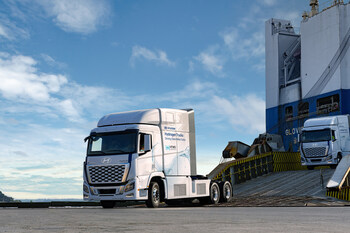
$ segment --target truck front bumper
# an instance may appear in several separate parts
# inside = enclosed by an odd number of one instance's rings
[[[301,159],[301,165],[304,166],[319,166],[336,165],[337,163],[337,159],[332,156],[333,155],[328,155],[328,156],[312,158],[306,158],[302,156]]]
[[[103,200],[118,201],[136,201],[147,200],[148,196],[148,189],[140,189],[138,183],[137,179],[127,183],[126,185],[106,186],[99,186],[95,187],[84,182],[83,187],[83,196],[84,200],[89,201],[99,201]]]

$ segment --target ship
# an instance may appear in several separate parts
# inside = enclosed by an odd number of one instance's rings
[[[299,31],[289,20],[271,18],[265,22],[266,78],[266,133],[282,135],[285,150],[296,152],[299,150],[298,134],[305,121],[310,118],[334,115],[350,114],[350,54],[349,50],[350,42],[350,4],[339,0],[333,1],[331,5],[320,11],[318,0],[310,0],[311,11],[302,13]]]

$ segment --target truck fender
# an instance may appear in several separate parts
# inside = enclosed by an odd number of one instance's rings
[[[152,173],[151,173],[149,177],[148,182],[147,188],[149,188],[151,181],[157,180],[156,181],[161,184],[159,184],[161,188],[162,188],[164,192],[164,196],[162,197],[167,198],[167,185],[164,173],[162,172],[154,172]]]

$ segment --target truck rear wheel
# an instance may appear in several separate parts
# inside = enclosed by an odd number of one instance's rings
[[[220,186],[221,195],[220,196],[220,202],[230,202],[232,199],[232,186],[230,182],[228,181],[224,181],[226,182],[221,182],[219,186]]]
[[[220,189],[218,184],[216,183],[212,183],[210,187],[210,203],[213,204],[218,204],[220,200]]]
[[[146,202],[146,206],[150,208],[157,208],[159,206],[160,202],[160,191],[159,184],[156,182],[151,182],[149,187],[148,194],[148,200]]]
[[[115,201],[100,201],[101,206],[104,208],[113,208],[115,205]]]

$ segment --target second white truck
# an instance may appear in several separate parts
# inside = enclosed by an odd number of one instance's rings
[[[187,200],[198,199],[202,202],[218,203],[220,201],[226,202],[231,200],[232,194],[232,186],[229,181],[219,183],[213,182],[207,178],[196,174],[196,155],[195,140],[194,111],[190,109],[186,110],[166,109],[143,110],[110,114],[101,118],[97,126],[86,139],[88,142],[86,159],[84,165],[84,177],[83,192],[84,200],[99,201],[104,208],[112,208],[119,201],[146,201],[147,207],[158,207],[160,202],[170,203],[175,200]]]
[[[308,119],[304,124],[300,134],[300,147],[301,161],[302,165],[306,165],[309,170],[311,170],[316,166],[328,165],[335,168],[345,154],[346,155],[350,153],[350,144],[349,125],[350,115],[339,115],[337,116],[332,116]]]

